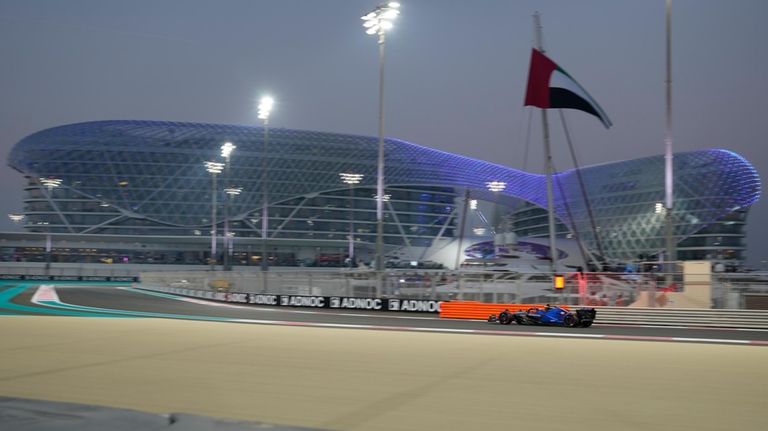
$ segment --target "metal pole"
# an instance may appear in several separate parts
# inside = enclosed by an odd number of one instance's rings
[[[548,124],[547,109],[541,109],[545,158],[546,166],[546,183],[547,193],[548,215],[550,254],[551,260],[550,267],[553,283],[558,255],[556,246],[555,235],[556,237],[554,214],[553,191],[552,179],[553,169]],[[542,42],[540,16],[537,11],[533,16],[537,49],[543,53],[545,53]]]
[[[268,187],[267,183],[268,179],[267,172],[267,161],[269,132],[268,129],[268,119],[264,119],[264,137],[261,164],[262,200],[262,246],[261,271],[268,271],[267,247],[268,231]],[[264,286],[266,287],[266,279],[263,281],[265,282]]]
[[[216,183],[217,175],[216,173],[212,173],[212,213],[211,220],[212,218],[211,237],[211,253],[210,268],[212,271],[215,270],[215,266],[217,261],[216,255],[217,237],[216,227],[217,223],[216,217],[217,195],[217,187]]]
[[[665,202],[666,210],[665,214],[666,234],[666,257],[664,260],[669,263],[664,266],[666,274],[666,284],[669,285],[674,281],[674,265],[677,259],[676,246],[674,239],[673,198],[673,163],[672,140],[672,84],[671,61],[671,0],[666,0],[665,10],[666,32],[666,79],[665,83],[666,93],[666,119],[665,148]]]
[[[51,227],[49,223],[45,231],[45,275],[50,275],[51,271]],[[53,204],[53,187],[48,186],[48,198]],[[53,205],[50,206],[53,207]]]
[[[45,244],[46,256],[45,275],[50,275],[50,271],[52,258],[52,244],[50,230],[48,226],[46,234],[46,240]]]
[[[229,199],[225,194],[224,201],[224,225],[223,246],[224,250],[223,263],[223,267],[224,271],[230,271],[231,269],[229,259],[229,244],[228,246],[229,238]],[[225,188],[229,186],[228,182],[230,177],[229,172],[230,161],[230,157],[228,155],[225,159]]]
[[[376,292],[376,297],[380,296],[383,282],[383,272],[384,268],[383,259],[383,211],[384,187],[384,58],[385,36],[383,29],[378,32],[379,60],[379,130],[377,176],[377,228],[375,268],[377,273]]]
[[[349,238],[348,253],[350,261],[350,268],[353,268],[355,260],[354,255],[354,209],[353,190],[351,182],[349,185],[349,195],[350,211],[349,234]]]
[[[50,271],[52,259],[52,247],[51,230],[50,221],[46,226],[46,239],[45,248],[46,254],[45,275],[50,275]],[[58,184],[55,185],[50,183],[46,186],[48,191],[48,199],[50,203],[52,209],[55,209],[56,207],[53,201],[52,191],[54,187],[58,186]]]

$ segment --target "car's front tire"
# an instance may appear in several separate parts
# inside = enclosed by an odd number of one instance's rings
[[[512,320],[512,316],[508,313],[507,312],[503,312],[499,314],[498,319],[499,324],[505,325],[509,325],[510,324]]]

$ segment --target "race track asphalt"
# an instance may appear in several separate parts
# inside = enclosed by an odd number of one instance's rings
[[[38,315],[35,311],[16,310],[15,315],[0,316],[0,358],[0,396],[95,404],[154,412],[181,412],[314,428],[348,430],[472,430],[530,428],[556,430],[579,428],[598,430],[692,430],[765,429],[768,422],[765,406],[768,399],[768,348],[763,346],[506,336],[342,329],[147,318],[100,318]],[[254,320],[253,310],[229,309],[160,298],[124,290],[71,288],[57,290],[62,302],[105,308],[153,310],[170,314],[245,313]],[[372,322],[368,317],[320,313],[289,313],[291,321],[324,319]],[[408,319],[386,318],[386,326],[415,325]],[[273,310],[263,312],[271,319],[286,317]],[[418,326],[437,324],[432,320],[416,320]],[[456,322],[462,325],[487,325],[481,322]],[[12,304],[29,301],[19,294]],[[598,325],[588,330],[606,330]],[[725,331],[714,331],[719,339]],[[149,298],[154,310],[142,298]]]
[[[500,335],[529,333],[572,336],[603,335],[619,338],[660,341],[665,338],[675,338],[691,340],[753,340],[759,342],[768,342],[768,330],[728,330],[713,328],[648,327],[613,325],[600,325],[598,316],[596,325],[590,328],[571,328],[490,324],[483,322],[454,319],[440,319],[433,313],[398,313],[355,310],[339,310],[295,308],[224,304],[230,306],[212,306],[213,302],[201,301],[193,302],[182,300],[178,296],[161,294],[135,289],[107,287],[71,287],[61,286],[56,289],[62,303],[108,310],[120,310],[138,313],[145,316],[196,319],[243,319],[298,323],[311,323],[345,325],[360,325],[383,328],[419,328],[494,332]],[[40,309],[42,314],[50,312],[50,308],[37,306],[29,302],[35,289],[30,288],[14,298],[13,303]]]

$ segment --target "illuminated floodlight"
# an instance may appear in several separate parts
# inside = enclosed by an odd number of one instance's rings
[[[230,187],[224,189],[224,192],[233,197],[240,194],[241,193],[243,189],[239,187]]]
[[[475,199],[473,199],[469,201],[469,205],[470,209],[475,210],[476,210],[478,206],[478,201]]]
[[[498,181],[492,181],[486,183],[486,187],[491,191],[494,192],[498,192],[502,191],[506,189],[506,182]]]
[[[382,199],[384,202],[388,202],[390,200],[391,196],[390,194],[384,194]],[[378,200],[378,195],[376,194],[373,195],[374,200]]]
[[[230,142],[225,142],[221,147],[221,156],[227,159],[229,158],[233,150],[236,149],[236,146]]]
[[[373,35],[377,34],[381,35],[385,32],[393,28],[393,21],[400,15],[400,3],[396,2],[387,2],[378,5],[373,11],[361,17],[366,34]]]
[[[267,121],[269,118],[272,108],[274,104],[274,99],[269,96],[263,96],[260,100],[258,107],[258,118]]]
[[[39,178],[40,183],[49,188],[49,189],[53,188],[58,187],[62,184],[63,180],[58,178],[52,177],[48,177],[44,178]]]
[[[659,202],[656,202],[654,208],[654,213],[659,214],[660,214],[664,213],[665,209],[663,203]]]
[[[222,172],[225,165],[224,163],[208,161],[207,160],[204,164],[206,168],[207,171],[212,174],[217,174]]]
[[[485,234],[486,232],[486,228],[480,227],[475,227],[477,228],[473,228],[473,233],[476,235],[480,236]]]
[[[358,184],[361,182],[365,175],[361,174],[351,173],[339,173],[341,180],[345,183],[349,185]]]
[[[25,217],[25,215],[24,214],[14,213],[9,213],[8,216],[11,221],[15,223],[21,222]]]

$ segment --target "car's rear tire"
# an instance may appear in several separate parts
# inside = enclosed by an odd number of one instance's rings
[[[587,321],[583,321],[580,326],[586,328],[590,327],[593,323],[593,321],[589,320]]]
[[[576,325],[577,324],[577,320],[575,316],[571,314],[568,314],[564,316],[563,321],[564,326],[568,327],[572,327]]]

